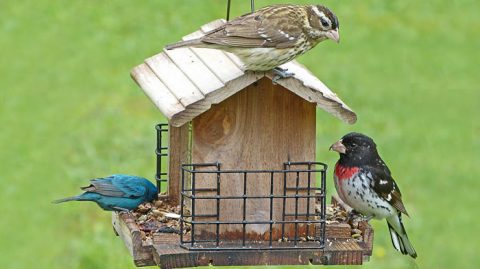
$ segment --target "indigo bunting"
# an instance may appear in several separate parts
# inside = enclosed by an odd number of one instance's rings
[[[59,203],[71,201],[91,201],[95,202],[103,209],[107,211],[127,211],[135,209],[141,204],[145,202],[149,202],[157,198],[157,189],[155,185],[145,178],[135,176],[119,174],[115,174],[107,177],[92,179],[90,185],[85,187],[80,188],[86,192],[79,195],[65,198],[53,201],[53,203]]]

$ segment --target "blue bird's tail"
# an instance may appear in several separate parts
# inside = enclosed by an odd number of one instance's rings
[[[81,201],[85,199],[83,199],[79,196],[71,196],[73,197],[69,197],[56,200],[52,201],[52,203],[56,204],[65,202],[74,201]]]

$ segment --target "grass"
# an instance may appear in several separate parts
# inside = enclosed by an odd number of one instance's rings
[[[154,171],[154,124],[164,119],[130,79],[129,70],[145,58],[158,52],[166,44],[175,41],[204,23],[225,15],[225,1],[214,0],[192,1],[63,1],[59,0],[15,1],[0,1],[0,132],[1,154],[0,200],[2,215],[0,219],[0,268],[135,268],[125,248],[112,231],[109,214],[102,212],[93,204],[81,203],[53,206],[51,200],[76,193],[89,178],[116,173],[130,173],[152,178]],[[360,131],[373,136],[403,193],[406,206],[412,217],[404,222],[419,255],[416,262],[393,251],[385,224],[376,220],[374,254],[364,268],[474,268],[480,266],[478,232],[475,228],[480,220],[477,211],[480,168],[478,164],[480,153],[480,95],[478,75],[480,71],[479,6],[475,0],[389,1],[384,0],[344,1],[324,0],[325,4],[335,11],[341,22],[341,43],[325,42],[299,59],[359,114],[358,124],[348,126],[322,111],[318,111],[318,157],[333,166],[337,156],[326,151],[327,146],[349,131]],[[248,2],[233,1],[233,17],[248,10]],[[258,6],[287,1],[257,1]],[[316,3],[300,0],[296,3]],[[331,194],[334,186],[329,180]]]

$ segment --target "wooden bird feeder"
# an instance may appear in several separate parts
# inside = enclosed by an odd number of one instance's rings
[[[296,75],[271,83],[275,73],[244,71],[242,62],[234,55],[217,50],[193,48],[182,48],[160,52],[132,70],[132,77],[168,120],[168,191],[159,199],[179,208],[179,231],[175,233],[153,232],[147,241],[134,214],[113,214],[114,229],[124,241],[131,253],[137,266],[157,265],[163,268],[174,268],[212,265],[351,264],[360,264],[371,255],[373,232],[367,222],[361,222],[357,227],[361,234],[361,240],[352,239],[352,227],[345,222],[328,220],[326,212],[326,165],[316,162],[316,106],[351,125],[356,121],[356,114],[307,69],[294,61],[281,66]],[[223,19],[205,25],[198,31],[186,36],[183,40],[199,37],[204,33],[223,24]],[[167,148],[161,146],[156,150],[159,156],[167,155],[160,153]],[[157,181],[167,174],[158,170]]]

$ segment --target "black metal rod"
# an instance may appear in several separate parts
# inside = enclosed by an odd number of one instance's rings
[[[286,162],[283,164],[292,165],[290,166],[303,165],[309,165],[307,164],[316,165],[321,165],[325,167],[326,169],[328,165],[322,162],[312,161],[305,161],[303,162]]]
[[[195,217],[200,217],[209,218],[207,217],[216,218],[217,216],[217,214],[196,214]],[[192,217],[192,215],[183,215],[184,218]]]
[[[321,205],[322,210],[320,218],[323,222],[324,221],[321,225],[321,244],[324,245],[325,243],[325,234],[326,226],[325,228],[326,212],[326,174],[327,173],[323,172],[321,174],[321,186],[323,190],[322,192],[323,198],[322,200],[321,198],[322,207]]]
[[[254,0],[251,0],[251,13],[253,13],[255,9],[254,8]]]
[[[241,247],[243,248],[237,247],[232,247],[214,248],[210,248],[204,247],[200,248],[190,247],[187,246],[182,244],[181,247],[187,250],[192,251],[211,251],[232,250],[246,251],[259,250],[275,250],[296,249],[322,249],[324,246],[317,245],[315,246],[310,245],[306,246],[298,245],[294,247],[288,245],[284,247],[268,247],[270,246],[262,247],[254,247],[252,246],[247,248]]]
[[[195,226],[195,198],[195,187],[196,175],[194,172],[192,175],[192,193],[191,202],[192,206],[191,211],[192,218],[191,227],[191,246],[195,245],[194,244]]]
[[[286,214],[286,202],[287,194],[286,196],[287,186],[287,173],[284,173],[283,182],[283,200],[282,217],[282,221],[285,221]],[[282,242],[285,236],[285,226],[286,225],[282,224],[282,233],[281,238]],[[287,166],[289,168],[288,164],[286,163],[284,163],[284,165],[283,170],[287,170]]]
[[[322,166],[322,169],[325,170],[328,168],[328,165],[322,162],[314,162],[308,161],[310,162],[288,162],[284,163],[287,164],[291,166],[296,166],[309,165]]]
[[[162,147],[161,142],[161,135],[162,131],[157,128],[159,125],[156,126],[157,134],[157,147],[155,151],[156,155],[157,155],[156,159],[157,169],[155,177],[157,181],[157,193],[161,193],[162,189],[161,184],[162,186],[161,177],[160,175],[162,171],[161,156],[162,153],[160,149]]]
[[[247,173],[244,173],[243,176],[243,214],[242,233],[242,246],[245,246],[246,232],[246,208],[247,190]]]
[[[158,193],[162,193],[162,183],[167,182],[168,182],[168,174],[167,172],[163,172],[162,162],[163,158],[161,157],[165,157],[168,156],[168,146],[163,146],[163,135],[161,134],[169,132],[168,131],[168,124],[156,124],[155,128],[157,132],[157,143],[155,151],[156,157],[156,172],[155,176],[157,187],[157,191]],[[165,178],[162,177],[165,176]]]
[[[280,198],[313,198],[320,197],[324,196],[322,194],[318,195],[312,195],[314,194],[310,195],[273,195],[273,197],[269,196],[271,195],[257,196],[222,196],[221,199],[242,199],[246,198],[251,199],[259,199]],[[215,196],[194,196],[186,194],[185,197],[190,198],[199,199],[197,200],[212,199],[217,199],[217,197]]]
[[[217,172],[218,170],[217,177],[217,191],[216,207],[217,217],[217,221],[220,221],[220,180],[220,164],[217,164]],[[218,223],[216,226],[216,247],[220,246],[219,245],[219,240],[220,226]]]
[[[305,170],[222,170],[221,173],[238,173],[236,174],[247,173],[251,174],[255,173],[258,174],[262,173],[266,174],[273,173],[271,172],[278,174],[288,173],[305,172],[311,172],[320,173],[325,171],[322,169],[316,169],[314,170],[309,170],[311,171]],[[182,169],[186,171],[186,172],[202,174],[215,174],[218,172],[216,171],[212,171],[205,170],[198,171],[200,170],[193,170],[185,168],[186,166],[187,165],[182,165]],[[204,166],[208,166],[210,165],[206,165]]]
[[[274,183],[274,173],[271,173],[270,176],[270,217],[270,222],[274,221],[273,220],[273,209]],[[269,245],[271,248],[272,244],[272,232],[273,230],[272,223],[270,223],[269,228]]]
[[[216,162],[214,163],[208,163],[192,164],[181,164],[182,168],[187,167],[206,167],[211,166],[215,167],[220,163]],[[191,172],[200,172],[198,171],[192,170]],[[210,171],[215,173],[217,172],[215,171]],[[202,172],[204,172],[203,170]]]
[[[299,179],[299,174],[297,171],[296,178],[296,184],[295,201],[295,220],[298,220],[298,203],[299,197],[298,193]],[[294,239],[294,245],[297,246],[298,242],[298,223],[296,222],[295,221],[294,228],[295,226],[294,231],[295,232]]]
[[[320,187],[310,187],[312,188],[304,187],[300,187],[298,188],[287,188],[287,191],[296,191],[297,189],[300,190],[317,190],[322,191],[322,188]],[[309,173],[308,171],[305,173]]]
[[[307,195],[310,196],[311,191],[310,186],[311,188],[311,173],[309,172],[307,172]],[[310,197],[307,197],[307,209],[306,218],[308,219],[310,215]],[[308,240],[309,234],[309,227],[307,224],[306,231],[306,237]],[[308,164],[308,170],[310,170],[311,166],[311,164]]]
[[[197,224],[201,225],[212,224],[219,224],[223,225],[228,224],[234,224],[232,225],[239,224],[283,224],[281,223],[288,224],[309,224],[322,223],[325,221],[323,220],[293,220],[279,221],[281,220],[275,221],[223,221],[194,221],[184,220],[185,223],[193,224],[197,225]]]
[[[226,21],[229,21],[230,15],[231,0],[228,0],[227,3],[227,10]]]
[[[297,216],[302,217],[313,217],[318,215],[315,213],[308,214],[298,213]],[[285,216],[295,216],[295,214],[293,213],[286,213]]]
[[[168,153],[162,153],[164,149],[157,149],[159,150],[155,150],[156,155],[159,156],[163,157],[168,156]]]
[[[217,241],[215,239],[211,240],[203,239],[198,239],[194,242],[197,243],[213,243]],[[187,244],[191,243],[191,241],[184,241],[184,243],[188,243]]]
[[[185,179],[185,173],[182,169],[181,174],[181,187],[182,191],[181,196],[181,201],[180,206],[181,204],[180,221],[180,242],[183,243],[184,237],[183,239],[184,223],[183,221],[185,217],[184,214],[184,206],[185,208],[184,197]]]
[[[196,188],[195,191],[198,192],[202,192],[202,191],[206,192],[210,192],[215,191],[216,193],[217,189],[215,188]],[[192,189],[185,189],[184,191],[189,192],[187,191],[192,191]],[[322,189],[317,189],[320,190]]]

